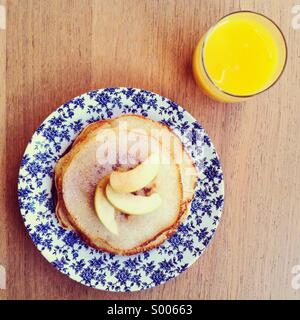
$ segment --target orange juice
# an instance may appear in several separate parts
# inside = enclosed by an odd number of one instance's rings
[[[285,41],[281,32],[273,22],[262,15],[251,12],[242,11],[228,15],[219,21],[215,26],[211,28],[198,44],[195,50],[193,60],[193,70],[196,81],[205,91],[209,95],[219,101],[232,102],[239,101],[263,91],[272,85],[278,78],[282,72],[286,61],[286,48]]]

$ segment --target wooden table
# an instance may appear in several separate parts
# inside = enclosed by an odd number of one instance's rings
[[[0,100],[1,104],[0,197],[0,264],[5,266],[7,274],[7,290],[0,290],[0,297],[4,299],[224,299],[300,298],[300,291],[292,288],[292,267],[300,263],[300,32],[291,26],[293,1],[285,0],[272,1],[174,0],[149,1],[61,0],[0,0],[7,8],[7,30],[0,30]],[[219,153],[224,170],[226,190],[224,214],[214,239],[205,254],[184,274],[162,286],[140,293],[116,294],[94,290],[78,284],[54,269],[39,253],[26,232],[19,211],[16,198],[16,183],[20,159],[30,137],[43,119],[65,101],[88,90],[110,86],[129,86],[145,88],[171,98],[181,104],[199,120],[211,136]],[[217,103],[204,96],[194,83],[191,70],[191,55],[196,42],[212,23],[225,14],[239,9],[249,9],[264,13],[279,23],[287,39],[289,54],[287,67],[280,81],[269,91],[245,103],[232,105]]]

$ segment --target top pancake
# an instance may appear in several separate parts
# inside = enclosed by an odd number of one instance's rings
[[[85,128],[75,141],[70,152],[59,161],[55,171],[55,180],[58,194],[57,214],[64,228],[72,226],[94,247],[114,253],[123,254],[131,254],[147,250],[158,245],[175,232],[179,224],[184,218],[188,204],[192,198],[197,176],[197,172],[189,156],[184,152],[181,162],[176,163],[174,153],[179,150],[183,151],[181,140],[165,126],[153,121],[139,116],[129,115],[106,121],[98,121]],[[151,213],[138,217],[129,216],[117,213],[116,217],[121,231],[119,236],[115,236],[108,232],[96,216],[93,204],[93,200],[95,187],[100,178],[108,174],[113,170],[113,166],[98,166],[95,151],[99,146],[99,137],[108,128],[116,132],[123,130],[125,126],[127,131],[133,131],[140,135],[153,136],[153,129],[160,131],[160,136],[155,137],[165,154],[170,154],[171,159],[170,163],[161,165],[161,169],[156,179],[154,188],[164,199],[162,207]],[[175,143],[173,147],[162,146],[167,136]],[[144,160],[135,158],[136,164]],[[103,141],[100,142],[103,146]]]

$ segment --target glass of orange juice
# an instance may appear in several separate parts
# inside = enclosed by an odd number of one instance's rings
[[[209,96],[218,101],[227,102],[239,102],[264,91],[271,87],[280,77],[286,64],[287,56],[287,48],[285,39],[280,29],[273,21],[261,14],[248,11],[238,11],[230,14],[222,18],[213,26],[208,31],[200,40],[195,49],[193,57],[193,70],[195,79],[197,83],[205,92]]]

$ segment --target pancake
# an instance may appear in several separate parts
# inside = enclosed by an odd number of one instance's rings
[[[67,230],[72,230],[74,229],[68,219],[67,214],[67,210],[64,203],[62,192],[62,175],[64,166],[68,163],[70,158],[71,154],[70,152],[63,157],[59,160],[55,168],[55,185],[57,192],[57,202],[55,212],[56,210],[56,215],[62,227]],[[111,127],[107,121],[97,121],[87,126],[83,130],[77,137],[74,141],[72,147],[81,142],[85,140],[85,139],[90,133],[94,132],[101,127],[102,129]]]
[[[57,193],[57,202],[55,212],[56,212],[56,216],[58,219],[62,227],[67,230],[72,230],[73,228],[69,221],[68,217],[67,216],[67,210],[64,203],[63,198],[61,184],[62,186],[62,179],[61,181],[63,166],[63,161],[59,161],[55,169],[55,185]]]
[[[75,229],[93,247],[113,253],[125,255],[129,255],[148,250],[157,246],[173,234],[187,214],[187,208],[193,196],[197,174],[194,164],[184,150],[180,139],[166,126],[140,116],[132,115],[126,115],[115,119],[104,121],[98,121],[86,127],[76,139],[73,144],[71,151],[59,160],[55,170],[55,180],[58,196],[56,211],[57,217],[64,228]],[[120,231],[119,236],[114,236],[103,226],[96,215],[93,204],[94,191],[97,183],[103,176],[112,172],[114,166],[97,166],[95,151],[99,146],[99,137],[106,129],[111,128],[117,133],[124,124],[130,133],[132,131],[139,135],[151,137],[153,129],[160,132],[156,138],[163,153],[171,158],[170,163],[161,165],[161,169],[155,181],[155,186],[150,186],[151,191],[159,193],[164,200],[162,207],[146,215],[137,217],[116,212],[116,217]],[[170,139],[174,142],[171,147],[163,145],[166,139]],[[184,155],[180,160],[174,158],[180,152]],[[144,160],[136,158],[136,165]]]
[[[70,160],[64,169],[62,177],[62,190],[64,202],[67,209],[67,216],[73,227],[94,247],[114,253],[123,254],[133,254],[139,252],[144,251],[153,246],[153,241],[157,242],[158,238],[165,239],[165,237],[180,218],[182,211],[182,186],[180,176],[179,166],[173,162],[166,164],[161,164],[159,172],[152,185],[147,186],[147,191],[150,190],[159,194],[163,200],[161,206],[156,210],[144,215],[138,216],[125,215],[116,210],[115,216],[119,230],[119,235],[116,236],[109,232],[100,222],[96,214],[94,207],[94,194],[96,186],[99,180],[112,172],[115,164],[123,158],[124,154],[119,154],[116,163],[99,164],[97,158],[95,150],[99,149],[99,134],[93,136],[80,143],[75,145],[71,152]],[[131,158],[130,166],[134,166],[146,159],[146,157],[142,158]],[[126,169],[126,164],[121,167]],[[100,141],[101,146],[104,141]],[[101,130],[100,135],[104,132]]]

